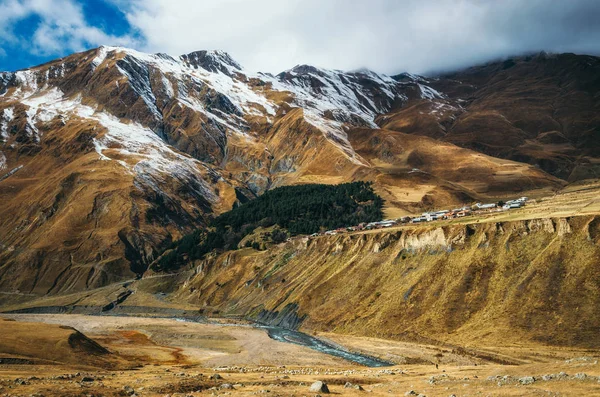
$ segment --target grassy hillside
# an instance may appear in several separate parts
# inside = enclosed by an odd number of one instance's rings
[[[301,330],[385,338],[481,349],[545,346],[567,346],[585,349],[599,349],[600,343],[597,333],[600,323],[600,217],[596,215],[577,216],[436,226],[431,224],[313,238],[299,237],[284,244],[273,245],[263,251],[245,248],[209,256],[193,263],[189,270],[166,275],[147,275],[127,287],[135,292],[120,307],[144,307],[147,312],[154,313],[154,309],[176,309],[171,315],[178,316],[181,310],[218,316],[246,316],[256,319],[282,318],[303,320]],[[77,306],[81,311],[105,305],[124,291],[121,283],[91,292],[34,299],[30,297],[0,303],[7,310],[41,306]]]
[[[305,317],[303,329],[399,339],[434,340],[463,345],[503,345],[525,341],[553,345],[599,348],[597,330],[600,325],[600,275],[598,267],[600,260],[600,218],[591,216],[437,227],[427,226],[391,231],[380,231],[295,240],[263,251],[243,249],[206,260],[201,264],[203,271],[195,274],[173,298],[177,301],[200,305],[205,311],[226,314],[258,315],[262,310],[281,313],[296,306],[299,319]]]

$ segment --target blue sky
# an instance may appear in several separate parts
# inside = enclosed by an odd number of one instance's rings
[[[116,2],[101,0],[72,1],[68,0],[0,0],[0,71],[12,71],[40,64],[59,57],[105,44],[110,45],[123,45],[133,47],[143,47],[143,38],[139,31],[130,25],[125,14]]]
[[[346,70],[366,67],[379,72],[391,74],[402,72],[423,73],[455,69],[479,63],[532,52],[570,52],[600,56],[600,0],[434,0],[179,0],[0,0],[0,71],[11,71],[32,66],[73,53],[102,45],[123,46],[146,52],[164,52],[175,56],[203,49],[217,49],[226,51],[248,70],[278,73],[299,64]]]

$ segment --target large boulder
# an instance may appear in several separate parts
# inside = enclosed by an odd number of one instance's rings
[[[309,390],[311,392],[330,393],[327,384],[321,381],[315,381],[311,386]]]

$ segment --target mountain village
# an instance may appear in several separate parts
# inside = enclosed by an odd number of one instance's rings
[[[425,212],[418,216],[406,216],[395,219],[387,219],[379,221],[367,223],[361,223],[355,226],[343,227],[336,229],[310,235],[310,237],[316,237],[324,235],[336,235],[342,233],[369,230],[382,229],[405,224],[415,224],[436,221],[441,221],[467,217],[467,216],[482,215],[498,212],[507,211],[524,207],[528,200],[528,196],[519,198],[495,203],[477,203],[471,206],[466,205],[459,208],[439,210],[437,211]]]

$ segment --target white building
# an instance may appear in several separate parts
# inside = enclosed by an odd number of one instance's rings
[[[477,203],[475,206],[480,209],[491,209],[496,207],[498,205],[495,203],[485,204]]]

